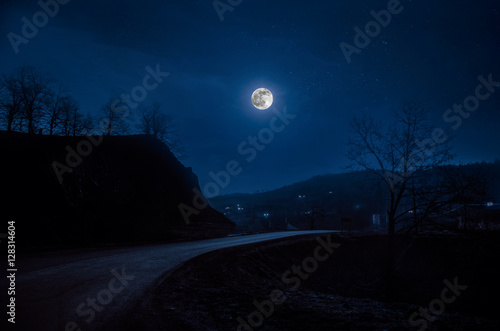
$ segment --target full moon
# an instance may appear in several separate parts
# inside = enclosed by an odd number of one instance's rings
[[[268,109],[271,106],[273,102],[273,97],[272,92],[265,88],[259,88],[253,92],[251,99],[254,106],[259,109],[262,110]]]

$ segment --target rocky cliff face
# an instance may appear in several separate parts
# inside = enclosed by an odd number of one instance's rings
[[[18,228],[18,239],[27,247],[70,245],[83,246],[91,244],[137,242],[206,237],[226,234],[234,224],[209,206],[200,210],[190,217],[190,224],[186,223],[178,207],[182,203],[192,207],[193,189],[199,189],[198,179],[191,169],[182,165],[164,144],[150,136],[74,137],[40,136],[0,132],[0,154],[2,158],[2,213],[6,220],[15,220]]]

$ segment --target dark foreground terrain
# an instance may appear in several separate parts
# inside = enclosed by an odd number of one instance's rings
[[[4,161],[2,183],[3,197],[0,210],[0,218],[15,221],[18,233],[22,233],[17,242],[18,251],[57,250],[63,248],[98,247],[102,246],[200,239],[222,237],[233,232],[234,223],[208,205],[194,212],[189,218],[189,224],[180,212],[180,205],[193,206],[193,198],[203,199],[194,193],[201,191],[197,177],[190,168],[183,165],[163,142],[148,135],[74,137],[32,135],[20,133],[0,131],[0,155]]]
[[[157,287],[155,291],[130,313],[128,319],[108,329],[136,330],[236,330],[242,320],[253,325],[247,327],[257,330],[423,330],[425,325],[429,330],[499,330],[498,307],[500,270],[496,267],[499,261],[500,238],[498,233],[461,235],[442,234],[398,239],[399,256],[396,275],[396,298],[391,304],[386,300],[383,272],[386,237],[380,236],[349,238],[332,235],[331,241],[340,244],[326,260],[317,262],[317,269],[308,273],[301,269],[304,280],[300,280],[291,272],[294,265],[301,265],[304,259],[314,256],[319,243],[314,236],[272,241],[265,244],[254,244],[211,252],[192,259],[173,272]],[[414,316],[414,326],[410,325],[409,317],[418,310],[422,306],[428,313],[429,322],[422,316]],[[458,283],[457,296],[451,290],[445,291],[444,304],[442,294],[447,284]],[[314,270],[314,262],[309,258],[307,269]],[[255,303],[260,306],[264,314],[252,313],[257,310]],[[318,256],[324,256],[326,249],[318,248]],[[278,304],[269,305],[271,296]],[[442,309],[443,314],[431,314]],[[285,272],[285,283],[281,280]],[[435,306],[429,311],[431,303]]]

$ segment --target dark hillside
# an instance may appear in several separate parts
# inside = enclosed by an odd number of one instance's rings
[[[90,145],[87,137],[68,137],[31,135],[0,132],[0,154],[2,158],[2,219],[16,220],[19,247],[84,246],[92,244],[124,243],[201,237],[226,234],[234,225],[222,215],[210,207],[205,208],[199,215],[191,217],[191,223],[187,226],[177,206],[183,202],[190,205],[194,195],[193,188],[199,188],[198,179],[191,169],[183,166],[163,143],[149,136],[106,136],[98,146],[92,145],[92,151],[78,161],[79,156],[73,155],[68,160],[77,164],[71,172],[60,171],[61,183],[53,167],[53,162],[57,160],[59,169],[66,166],[68,150],[87,152]]]
[[[311,229],[312,214],[314,214],[314,229],[340,230],[341,225],[341,218],[352,219],[352,230],[371,230],[373,216],[378,215],[381,224],[380,228],[384,228],[385,216],[389,201],[389,192],[384,183],[379,182],[378,177],[363,171],[333,174],[319,176],[274,190],[251,194],[234,194],[220,196],[210,199],[213,206],[239,225],[243,226],[285,229],[289,224],[300,229]],[[500,202],[500,160],[491,163],[484,162],[462,165],[447,165],[435,168],[419,174],[420,178],[424,178],[426,182],[450,185],[450,179],[455,179],[456,191],[462,190],[465,196],[464,201],[474,205],[478,213],[488,213],[485,217],[474,216],[479,219],[492,218],[495,212],[490,210],[482,210],[480,206],[488,202]],[[456,209],[457,205],[450,205],[449,209]],[[492,222],[500,223],[497,216]],[[493,206],[487,209],[493,209],[498,207]]]

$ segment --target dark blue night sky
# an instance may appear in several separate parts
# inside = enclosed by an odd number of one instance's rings
[[[366,23],[375,20],[370,11],[380,12],[396,1],[301,1],[221,0],[223,4],[239,4],[224,12],[222,22],[212,1],[176,0],[62,1],[58,12],[26,43],[19,44],[17,55],[8,37],[10,32],[22,36],[23,16],[30,21],[41,8],[37,1],[2,0],[0,7],[0,73],[7,73],[24,64],[33,65],[49,73],[79,101],[82,111],[98,116],[100,107],[118,91],[128,93],[143,82],[147,66],[169,73],[157,87],[148,93],[145,103],[159,102],[176,119],[180,137],[190,158],[183,161],[199,175],[201,185],[210,180],[209,171],[222,171],[230,160],[238,160],[243,170],[222,193],[249,192],[276,188],[320,174],[343,172],[347,164],[345,144],[350,134],[349,121],[355,114],[368,114],[383,120],[405,100],[415,100],[429,106],[435,124],[454,136],[455,162],[491,161],[500,157],[500,83],[493,84],[493,91],[456,130],[452,129],[454,122],[444,122],[442,114],[474,93],[479,83],[478,76],[500,82],[500,5],[499,1],[431,0],[401,0],[389,23],[371,38],[369,44],[352,55],[349,64],[339,45],[343,42],[354,46],[355,27],[365,28]],[[297,115],[249,163],[238,150],[239,145],[269,126],[276,112],[282,112],[285,106],[288,113]],[[272,109],[262,111],[253,107],[250,98],[253,91],[261,86],[270,89],[275,97]]]

